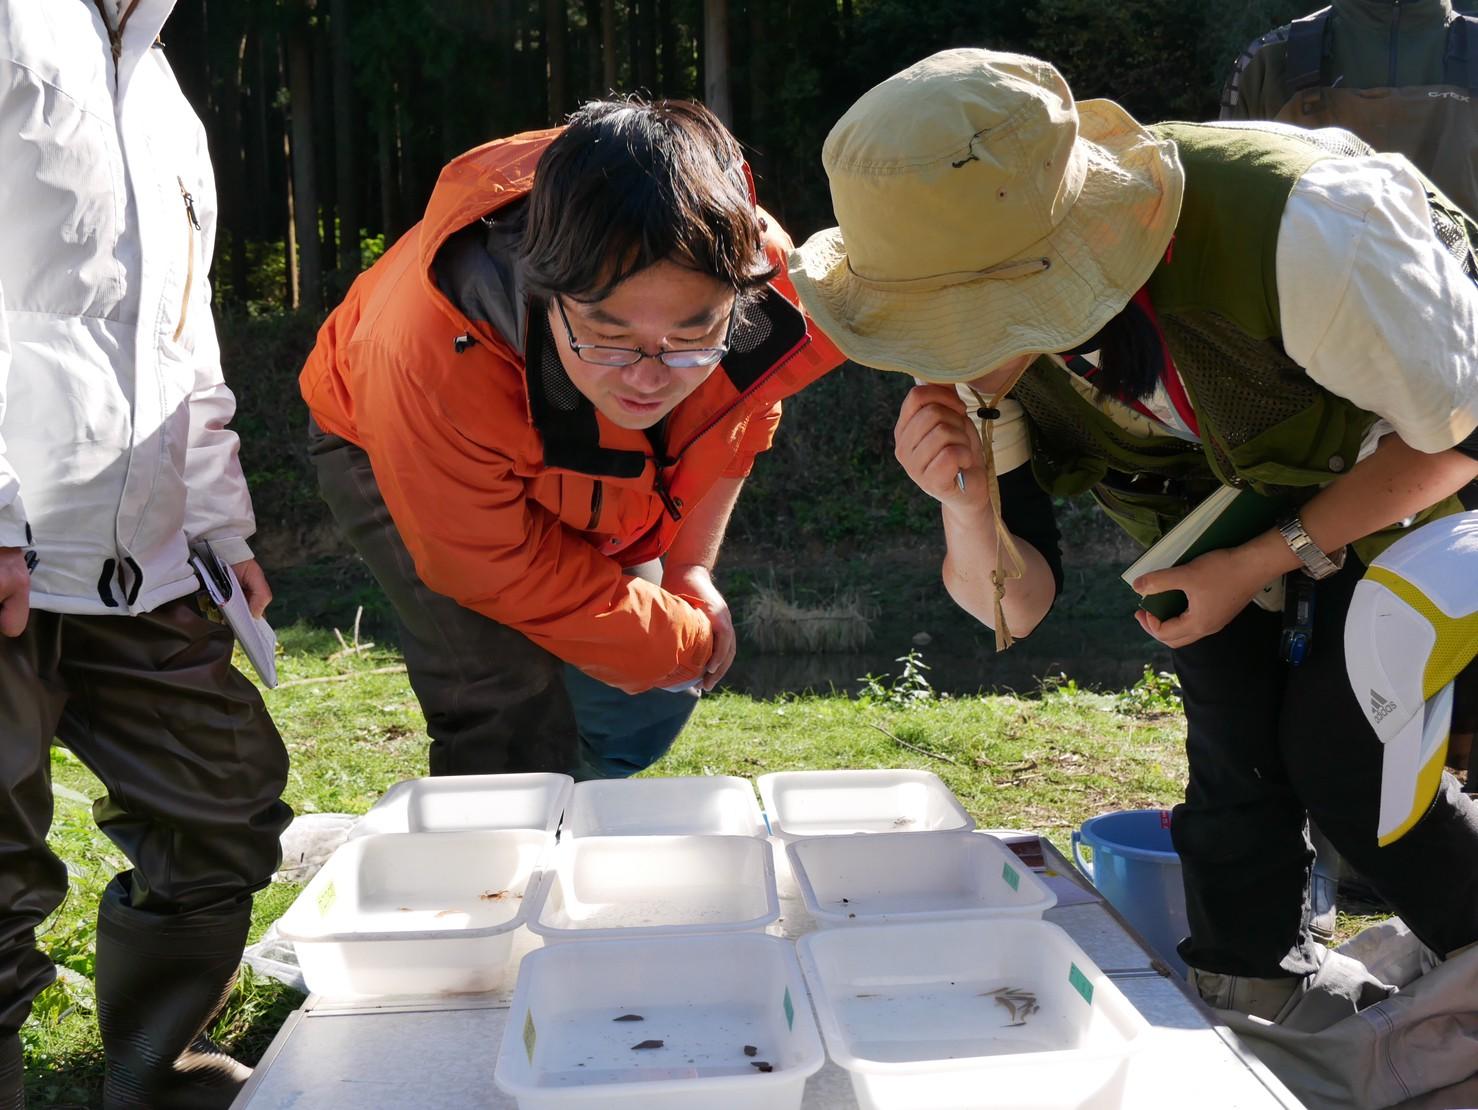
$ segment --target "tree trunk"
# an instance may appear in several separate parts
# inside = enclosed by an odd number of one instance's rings
[[[545,0],[545,21],[544,40],[545,44],[548,87],[548,121],[555,124],[562,119],[567,109],[567,68],[566,31],[567,13],[565,0]]]
[[[247,33],[240,31],[226,69],[223,111],[223,158],[218,161],[218,189],[221,199],[221,223],[227,229],[230,245],[229,282],[232,301],[244,306],[248,299],[248,275],[247,244],[250,237],[247,162],[243,129],[244,105],[242,101],[243,70],[247,43]]]
[[[336,151],[333,142],[335,113],[332,52],[329,36],[320,30],[312,33],[312,73],[316,75],[313,122],[316,154],[315,173],[318,184],[320,242],[321,246],[320,265],[326,271],[334,269],[338,251],[338,180],[335,161]]]
[[[321,256],[319,246],[318,211],[313,120],[312,50],[307,27],[300,27],[291,33],[288,44],[288,57],[291,127],[292,202],[294,209],[293,227],[296,235],[299,275],[297,296],[293,307],[322,308]]]
[[[601,53],[602,63],[601,72],[601,96],[609,96],[617,87],[618,73],[617,75],[616,18],[614,0],[601,0]]]
[[[704,99],[707,106],[726,126],[733,127],[733,108],[730,84],[729,61],[728,0],[704,0]]]
[[[331,28],[333,53],[334,137],[339,219],[338,269],[341,275],[340,285],[345,286],[360,269],[361,261],[360,239],[360,189],[356,174],[355,113],[350,51],[348,40],[350,0],[331,0]]]

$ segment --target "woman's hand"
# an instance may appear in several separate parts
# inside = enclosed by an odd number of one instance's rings
[[[1277,573],[1269,574],[1262,562],[1239,557],[1233,549],[1210,551],[1182,565],[1148,573],[1135,580],[1132,586],[1142,597],[1175,589],[1186,593],[1189,605],[1182,614],[1164,621],[1141,609],[1134,614],[1141,627],[1152,637],[1171,648],[1181,648],[1221,631]]]
[[[233,569],[243,590],[251,614],[254,618],[261,619],[273,596],[264,573],[255,558],[233,564]]]
[[[682,597],[702,610],[708,617],[712,628],[713,648],[702,677],[702,689],[709,692],[721,680],[734,661],[737,649],[736,634],[731,613],[726,601],[713,583],[709,569],[700,564],[666,567],[663,577],[662,588],[668,592]]]
[[[938,385],[921,385],[911,390],[903,402],[895,429],[895,456],[913,482],[947,509],[977,512],[988,508],[990,503],[980,436],[973,422],[966,413],[966,405],[952,388]],[[960,488],[959,475],[964,477],[964,489]]]

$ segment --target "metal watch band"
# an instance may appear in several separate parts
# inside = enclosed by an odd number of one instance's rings
[[[1289,547],[1302,563],[1304,572],[1316,581],[1337,573],[1343,562],[1343,548],[1332,557],[1324,552],[1306,532],[1300,518],[1296,514],[1279,524],[1278,530]]]

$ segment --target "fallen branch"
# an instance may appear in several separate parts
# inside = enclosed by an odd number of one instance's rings
[[[933,759],[939,760],[956,766],[960,766],[959,762],[950,756],[915,745],[900,738],[874,722],[868,722],[871,726],[897,744],[904,748]]]
[[[315,684],[330,683],[351,680],[362,676],[401,673],[405,673],[407,669],[404,664],[398,664],[334,675],[297,679],[279,683],[275,689],[281,690],[285,688]]]

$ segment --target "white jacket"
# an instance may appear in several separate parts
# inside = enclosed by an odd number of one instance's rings
[[[125,25],[116,68],[107,24],[93,0],[0,0],[0,546],[29,546],[36,554],[31,600],[33,608],[62,613],[139,614],[199,588],[188,564],[188,542],[207,538],[227,561],[246,559],[254,521],[233,432],[226,430],[236,402],[223,382],[206,278],[215,228],[215,190],[202,128],[155,42],[175,0],[138,0]]]

